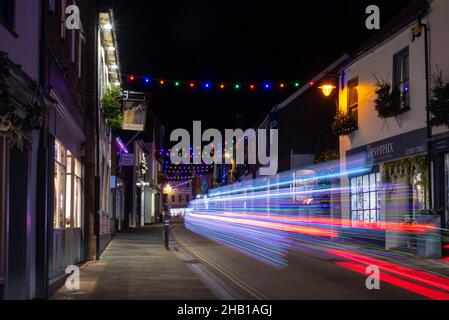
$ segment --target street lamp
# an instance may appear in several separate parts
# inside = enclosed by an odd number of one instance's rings
[[[165,188],[165,193],[171,194],[170,193],[172,192],[172,188],[170,184],[167,184]]]
[[[319,89],[321,89],[323,94],[325,97],[329,97],[332,93],[333,91],[336,87],[334,85],[326,84],[324,85],[319,87]]]
[[[112,30],[113,28],[112,24],[108,23],[101,25],[101,28],[105,30]]]

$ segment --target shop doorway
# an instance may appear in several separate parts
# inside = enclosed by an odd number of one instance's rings
[[[137,187],[136,190],[136,222],[135,227],[137,227],[141,226],[142,208],[143,208],[142,203],[143,199],[142,189],[139,187]]]
[[[6,204],[7,196],[7,180],[8,182],[7,173],[7,145],[5,137],[1,137],[0,140],[0,300],[4,300],[4,288],[6,281],[6,254],[7,250],[6,245],[6,214],[7,208]]]
[[[445,228],[449,228],[449,154],[446,154],[445,157],[445,217],[444,222]]]

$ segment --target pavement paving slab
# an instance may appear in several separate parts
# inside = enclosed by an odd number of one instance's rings
[[[206,300],[217,299],[215,295],[189,267],[187,262],[179,258],[173,250],[166,250],[163,243],[162,225],[154,225],[140,228],[123,233],[117,234],[103,253],[99,261],[87,263],[80,268],[80,292],[74,292],[63,286],[50,298],[54,300],[104,300],[108,299],[117,300]]]

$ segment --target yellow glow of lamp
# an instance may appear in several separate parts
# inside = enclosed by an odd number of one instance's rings
[[[168,183],[165,188],[165,193],[171,193],[172,192],[172,188]]]
[[[324,96],[329,97],[332,93],[332,92],[336,87],[332,85],[324,85],[318,88],[322,90]]]

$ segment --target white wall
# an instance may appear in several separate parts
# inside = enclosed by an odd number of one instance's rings
[[[34,80],[38,80],[39,72],[39,50],[40,28],[40,11],[41,1],[37,0],[16,0],[15,21],[15,25],[14,29],[17,36],[13,35],[4,25],[0,23],[0,50],[6,52],[11,60],[15,63],[21,65],[23,70]]]
[[[410,38],[410,29],[408,28],[399,35],[367,55],[356,61],[347,68],[345,74],[345,89],[341,91],[341,99],[340,108],[346,111],[346,102],[347,98],[346,85],[349,80],[358,77],[359,81],[359,130],[352,134],[350,139],[343,139],[343,146],[345,150],[351,149],[415,130],[426,126],[425,64],[424,37],[419,38],[412,42]],[[411,110],[398,117],[385,120],[378,117],[374,104],[376,87],[376,76],[379,80],[383,79],[392,82],[393,72],[393,55],[409,45],[410,65],[410,80]]]
[[[430,70],[431,74],[436,74],[437,69],[442,70],[445,76],[449,79],[449,0],[433,0],[430,4],[429,23],[430,33],[429,37],[430,47]],[[432,130],[435,135],[449,130],[446,126],[441,126]]]
[[[191,200],[192,201],[193,200],[192,189],[192,181],[188,181],[190,182],[171,182],[169,183],[173,190],[169,193],[167,193],[167,203],[170,208],[184,208],[188,206]],[[172,196],[175,196],[175,200],[173,203],[172,199]],[[179,199],[179,196],[182,196],[182,200],[180,203]],[[189,197],[189,201],[185,201],[187,196]]]
[[[425,54],[424,35],[412,42],[410,34],[413,23],[411,25],[354,61],[344,70],[344,88],[340,89],[340,110],[347,111],[347,82],[354,78],[359,78],[359,102],[358,106],[359,122],[359,129],[349,136],[340,137],[340,152],[342,173],[346,168],[346,152],[349,150],[422,128],[426,127],[426,95],[425,90],[426,86],[425,77]],[[393,82],[393,58],[396,53],[409,46],[410,80],[410,110],[397,118],[383,119],[379,118],[374,104],[377,79]],[[342,212],[344,217],[349,218],[349,195],[346,191],[342,193]],[[341,180],[342,187],[347,187],[350,181],[344,175]]]

